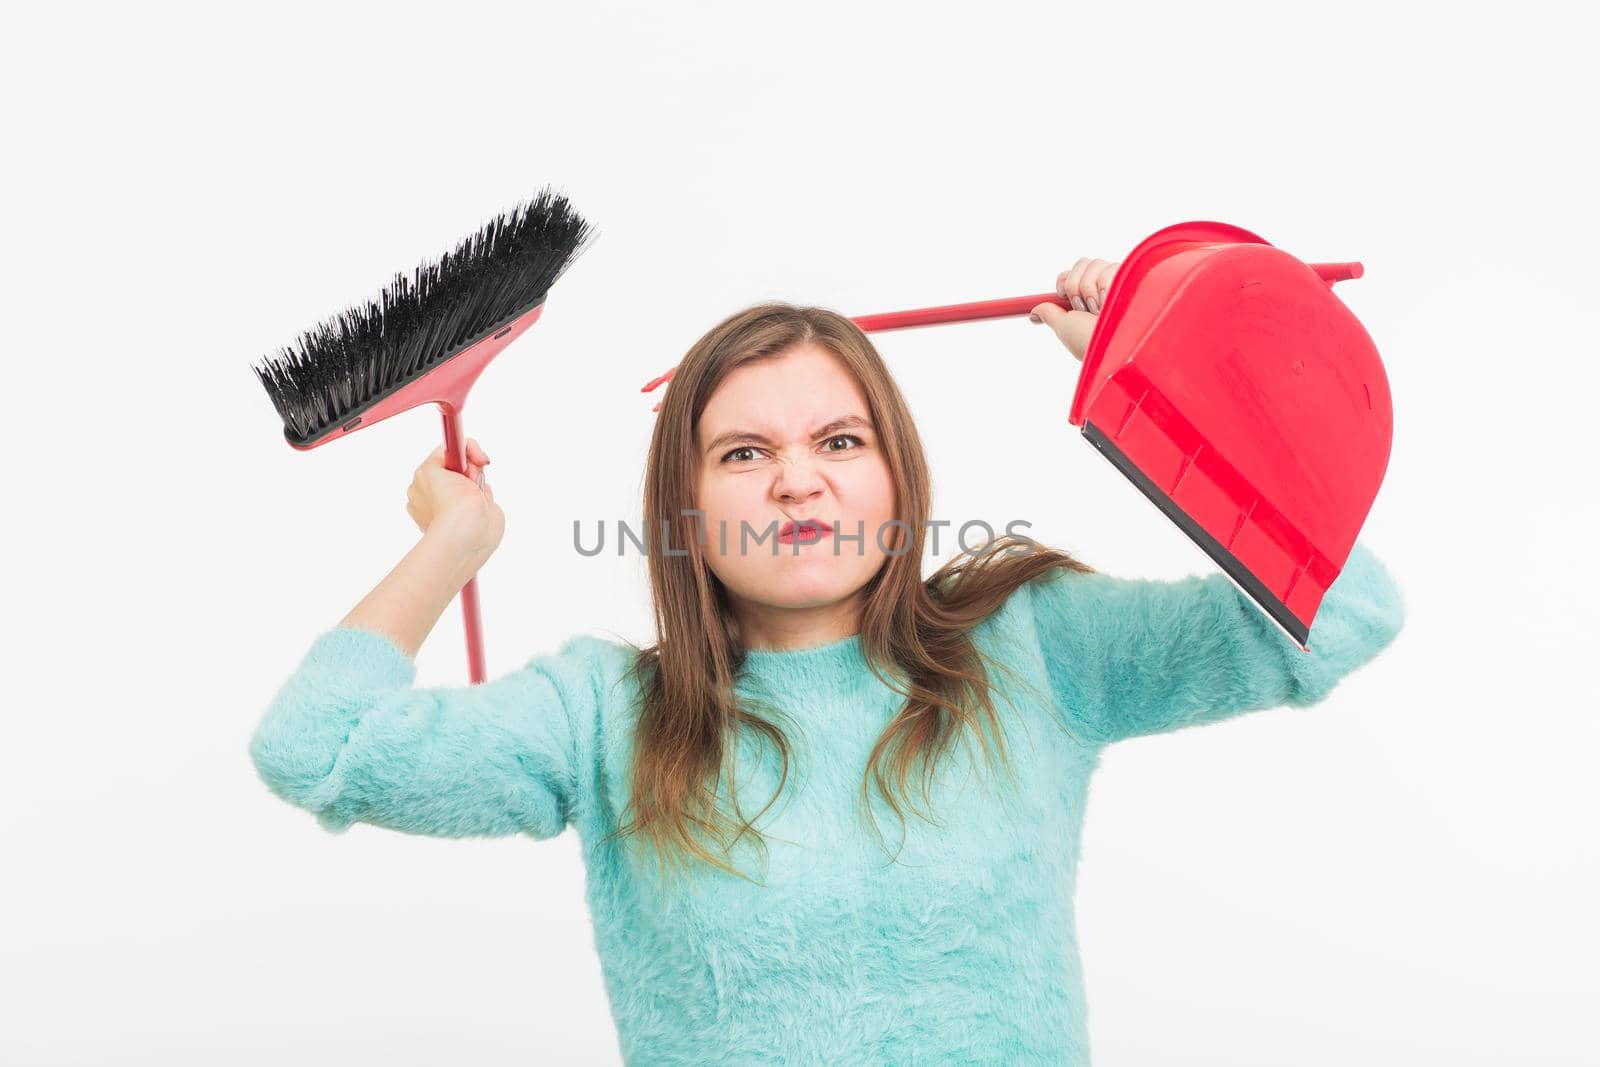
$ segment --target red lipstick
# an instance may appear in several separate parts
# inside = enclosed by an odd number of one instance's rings
[[[801,544],[814,543],[832,534],[831,525],[814,518],[808,518],[797,521],[791,521],[784,524],[778,532],[778,542],[785,544],[793,544],[798,540]]]

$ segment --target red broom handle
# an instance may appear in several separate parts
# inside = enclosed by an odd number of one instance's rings
[[[465,628],[471,684],[481,684],[487,677],[476,574],[459,590]],[[459,408],[447,403],[441,403],[445,450],[445,465],[448,470],[465,475],[467,470],[467,458]]]

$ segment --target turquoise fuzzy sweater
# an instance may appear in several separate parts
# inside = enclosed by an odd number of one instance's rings
[[[584,845],[588,907],[623,1056],[629,1064],[1088,1064],[1086,1002],[1073,912],[1080,829],[1091,775],[1106,744],[1278,706],[1311,706],[1396,637],[1404,618],[1400,592],[1380,562],[1359,542],[1322,603],[1303,653],[1220,573],[1165,581],[1057,571],[1024,585],[973,632],[981,650],[1009,669],[991,672],[1018,786],[988,770],[974,745],[948,752],[931,793],[939,827],[910,813],[895,864],[858,820],[856,800],[867,756],[901,701],[867,669],[859,635],[796,651],[751,650],[738,682],[740,692],[777,701],[793,719],[791,780],[758,822],[770,852],[736,850],[734,863],[764,886],[697,863],[692,878],[667,887],[628,839],[598,843],[616,825],[626,794],[634,692],[626,644],[578,635],[512,673],[478,686],[415,688],[413,660],[383,635],[342,627],[321,634],[263,714],[248,750],[269,789],[337,832],[359,821],[418,835],[553,837],[571,825]],[[778,784],[778,758],[752,738],[740,746],[736,792],[746,816],[759,812]],[[899,822],[874,790],[871,803],[890,854],[902,839]]]

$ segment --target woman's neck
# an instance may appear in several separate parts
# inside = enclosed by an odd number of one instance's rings
[[[734,609],[745,648],[778,651],[808,648],[833,642],[858,633],[861,625],[861,601],[857,595],[839,602],[807,608],[777,608],[734,600]]]

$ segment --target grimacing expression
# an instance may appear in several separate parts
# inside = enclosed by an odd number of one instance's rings
[[[709,400],[695,429],[700,462],[695,506],[704,512],[702,542],[709,566],[731,594],[768,607],[809,608],[835,603],[854,594],[882,567],[894,545],[894,486],[862,389],[841,360],[819,344],[801,343],[780,355],[740,366],[721,382]],[[776,536],[786,522],[816,519],[831,532],[814,542],[777,543]],[[860,531],[860,540],[833,537],[834,529],[853,538]]]

